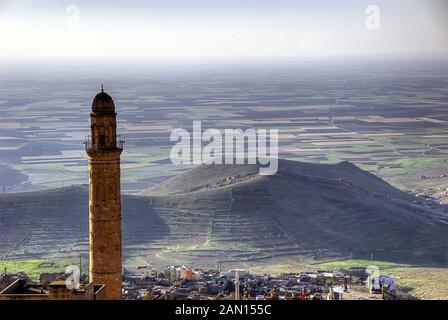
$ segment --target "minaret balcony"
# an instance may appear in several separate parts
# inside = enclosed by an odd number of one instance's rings
[[[107,142],[103,144],[95,143],[94,145],[92,137],[90,135],[85,137],[85,141],[83,142],[86,151],[96,151],[100,152],[115,151],[121,151],[123,150],[123,146],[125,142],[123,138],[119,135],[115,136],[115,140],[111,143],[107,143]]]

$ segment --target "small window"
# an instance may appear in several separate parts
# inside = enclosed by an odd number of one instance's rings
[[[106,145],[106,139],[105,135],[100,135],[99,140],[99,145],[102,147]]]

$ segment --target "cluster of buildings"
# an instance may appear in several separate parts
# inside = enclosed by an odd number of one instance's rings
[[[248,270],[236,269],[224,273],[218,270],[210,269],[194,269],[183,266],[170,266],[160,272],[150,268],[140,268],[138,273],[124,275],[123,299],[162,300],[301,300],[342,299],[343,293],[349,291],[352,281],[352,277],[346,274],[323,271],[316,272],[290,273],[279,276],[259,275],[251,274]]]
[[[92,282],[87,282],[85,275],[81,280],[80,285],[74,285],[68,278],[70,275],[55,273],[45,273],[41,275],[39,280],[30,279],[25,273],[21,272],[14,274],[4,272],[0,277],[0,300],[108,300],[105,291],[105,285],[101,284],[97,285]]]
[[[159,271],[149,267],[139,267],[137,271],[131,273],[124,269],[121,293],[121,299],[128,300],[330,300],[353,299],[352,291],[363,291],[367,294],[376,294],[377,299],[384,298],[386,292],[389,296],[396,288],[393,278],[381,275],[375,276],[365,274],[347,273],[327,271],[288,273],[277,276],[253,274],[244,269],[235,269],[224,272],[214,269],[196,269],[183,266],[170,266]],[[89,281],[87,275],[82,275],[78,287],[70,286],[70,274],[58,273],[43,273],[38,280],[32,280],[23,272],[12,274],[7,272],[0,274],[0,300],[106,300],[105,285],[96,285]]]

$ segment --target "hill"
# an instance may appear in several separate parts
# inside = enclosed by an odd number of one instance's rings
[[[372,253],[376,260],[419,265],[442,266],[447,265],[448,240],[446,236],[448,229],[447,217],[442,208],[426,208],[418,198],[397,189],[375,176],[345,162],[333,165],[314,164],[280,160],[278,173],[273,176],[259,176],[257,165],[203,165],[163,183],[136,196],[123,195],[123,236],[125,260],[126,265],[162,265],[176,263],[218,267],[255,263],[269,263],[285,259],[297,261],[316,261],[349,256],[369,259]],[[60,189],[23,193],[0,195],[1,247],[2,258],[59,257],[88,253],[88,196],[86,187],[69,187]]]

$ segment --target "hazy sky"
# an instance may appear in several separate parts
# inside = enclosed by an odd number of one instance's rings
[[[27,1],[0,1],[0,51],[3,59],[35,59],[40,58],[63,59],[110,59],[159,58],[180,59],[189,58],[282,57],[368,55],[406,55],[411,56],[448,55],[448,0],[378,0],[374,1],[354,0],[316,0],[312,1],[290,0],[209,0],[109,1],[63,1],[59,0]],[[375,13],[365,11],[370,4],[380,8],[379,25]],[[366,19],[371,29],[366,28]]]

